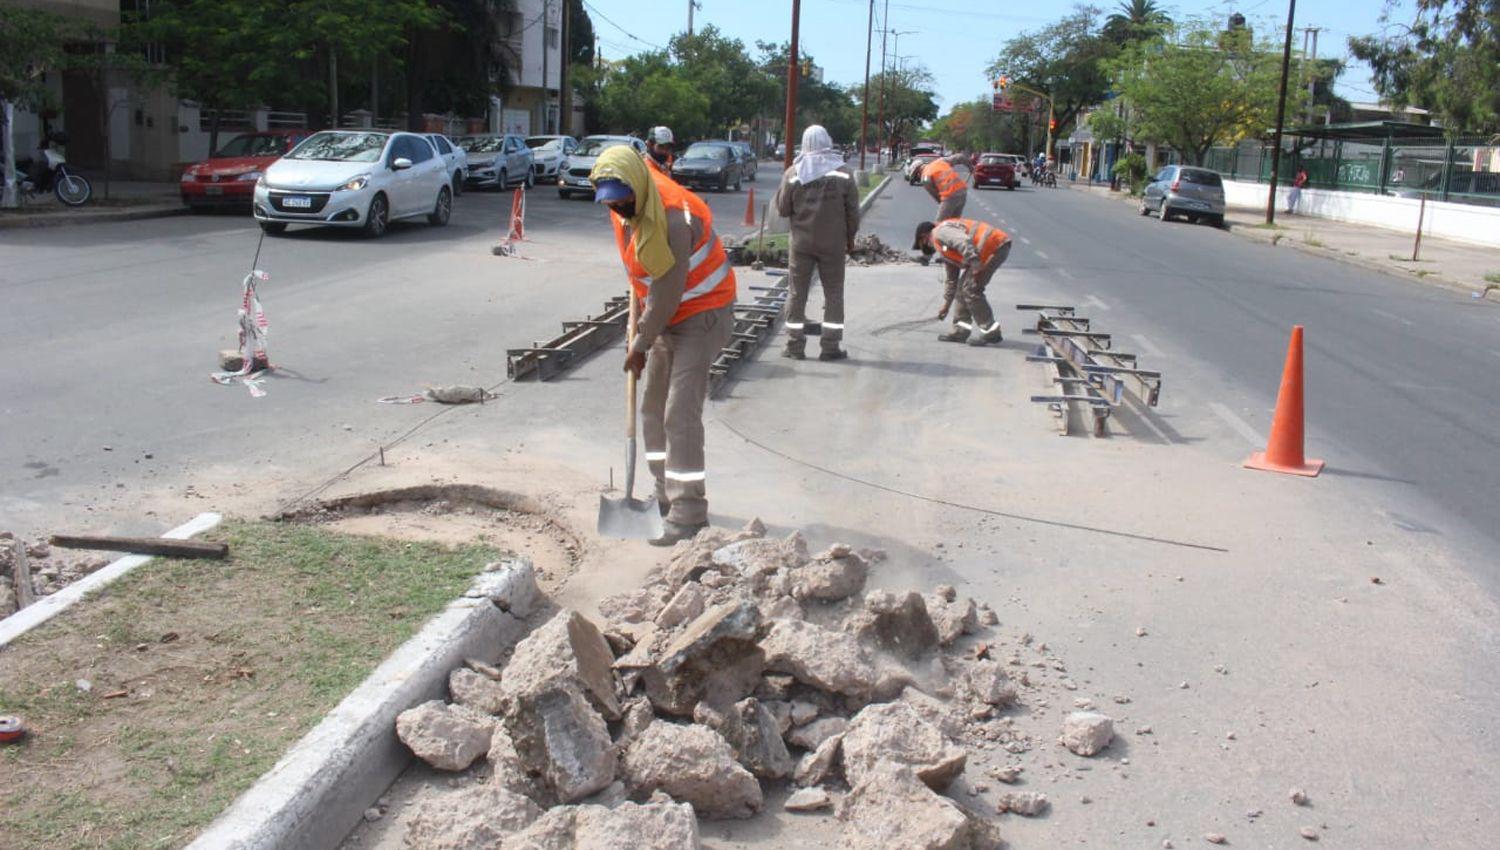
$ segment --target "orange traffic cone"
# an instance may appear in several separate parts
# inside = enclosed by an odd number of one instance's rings
[[[755,204],[755,191],[753,185],[749,191],[743,225],[752,227],[756,225]]]
[[[524,227],[525,195],[523,189],[517,188],[514,193],[511,211],[509,232],[506,238],[510,241],[520,241],[524,239]]]
[[[1247,468],[1313,477],[1318,475],[1324,466],[1324,461],[1305,459],[1304,454],[1303,340],[1303,326],[1297,324],[1292,330],[1268,445],[1265,451],[1252,454],[1242,465]]]

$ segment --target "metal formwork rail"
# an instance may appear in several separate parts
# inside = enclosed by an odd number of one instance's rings
[[[1060,430],[1067,432],[1067,406],[1074,404],[1084,407],[1095,418],[1094,434],[1105,435],[1109,408],[1123,403],[1126,391],[1131,390],[1145,405],[1155,407],[1159,401],[1162,377],[1160,371],[1141,369],[1135,354],[1112,350],[1112,336],[1093,329],[1089,319],[1078,315],[1072,306],[1020,304],[1016,309],[1039,312],[1036,327],[1026,329],[1024,333],[1041,336],[1043,341],[1027,360],[1049,364],[1055,371],[1053,382],[1064,389],[1060,395],[1033,396],[1032,401],[1046,403],[1061,419]]]
[[[727,387],[734,373],[741,364],[752,357],[773,333],[776,320],[783,313],[789,294],[786,272],[768,270],[767,274],[777,278],[773,286],[750,286],[746,289],[753,293],[751,302],[736,304],[734,310],[734,326],[730,342],[723,347],[710,368],[710,398],[719,398]]]
[[[608,346],[624,334],[628,317],[628,296],[620,295],[609,299],[604,306],[604,313],[577,321],[563,321],[561,334],[544,342],[534,342],[530,348],[507,349],[507,375],[512,380],[523,380],[533,377],[541,381],[546,381],[574,366],[591,353]]]

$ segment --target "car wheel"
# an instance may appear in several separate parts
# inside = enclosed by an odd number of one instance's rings
[[[1150,210],[1147,204],[1145,196],[1143,195],[1139,202],[1138,211],[1141,216],[1147,216],[1150,214]]]
[[[501,190],[505,190],[511,188],[507,172],[502,169],[499,173],[496,185]]]
[[[717,191],[721,192],[727,192],[729,183],[727,174],[721,174],[717,187]]]
[[[534,169],[528,169],[525,177],[524,184],[523,183],[525,189],[530,189],[534,187],[536,182]]]
[[[1168,222],[1173,215],[1164,197],[1159,208],[1159,218],[1161,222]]]
[[[742,190],[742,177],[737,175],[734,184],[734,188],[737,192]]]
[[[429,223],[434,226],[443,226],[447,224],[451,216],[452,197],[449,188],[445,186],[439,191],[433,212],[429,214],[428,219]]]
[[[455,171],[452,178],[451,184],[453,197],[459,197],[462,193],[463,182],[460,172]]]
[[[287,228],[287,224],[276,222],[260,222],[260,226],[265,235],[278,236],[284,233]]]
[[[379,238],[386,232],[389,222],[388,218],[389,213],[387,200],[383,194],[377,194],[372,200],[368,210],[364,227],[364,234],[370,238]]]
[[[559,188],[558,192],[559,198],[565,200],[569,199],[571,197],[571,193],[568,190]]]
[[[1221,229],[1225,227],[1224,214],[1215,214],[1206,217],[1206,221],[1213,227]]]

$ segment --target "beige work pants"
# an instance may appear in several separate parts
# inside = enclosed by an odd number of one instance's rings
[[[939,203],[937,215],[937,221],[961,217],[966,204],[967,190],[960,190]]]
[[[842,339],[844,327],[845,254],[830,257],[793,251],[789,257],[789,272],[791,295],[786,325],[790,341],[805,344],[806,307],[810,291],[813,273],[816,268],[821,284],[824,304],[820,341],[822,350],[837,350]]]
[[[703,312],[671,325],[659,336],[648,353],[640,415],[648,467],[655,479],[655,492],[660,503],[671,506],[667,518],[674,523],[692,525],[707,522],[706,477],[704,443],[703,409],[708,391],[710,366],[730,339],[734,323],[732,304],[722,308]]]
[[[957,308],[954,318],[954,329],[966,333],[974,329],[980,333],[988,333],[999,327],[985,293],[987,286],[994,274],[1006,260],[1010,252],[1011,244],[1008,240],[990,260],[972,273],[963,273],[958,281]],[[950,280],[961,272],[950,264],[945,264]]]

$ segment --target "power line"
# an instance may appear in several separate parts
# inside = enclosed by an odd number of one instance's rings
[[[586,0],[582,0],[583,6],[603,20],[630,38],[636,41],[656,49],[661,50],[665,48],[660,45],[648,41],[639,37],[622,27],[606,16]]]

